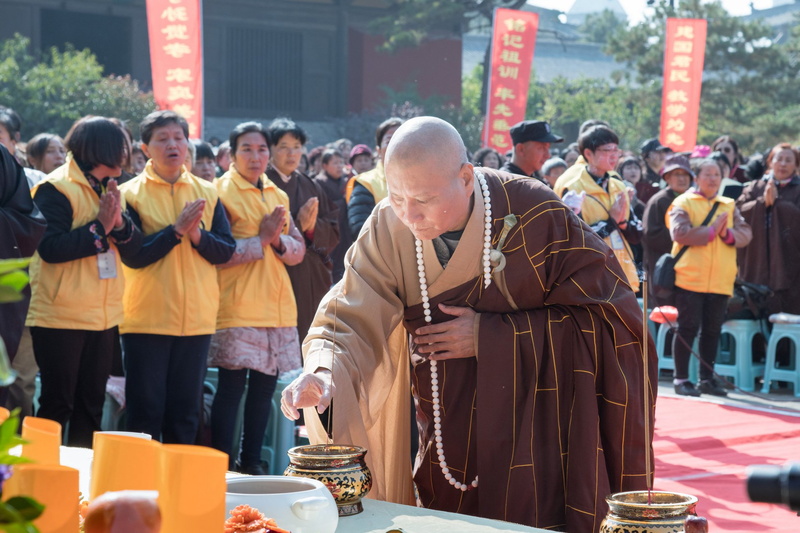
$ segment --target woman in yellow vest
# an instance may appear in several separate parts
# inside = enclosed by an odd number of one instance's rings
[[[587,129],[579,138],[578,144],[581,154],[585,159],[585,164],[576,164],[566,170],[555,183],[554,192],[560,197],[609,245],[624,271],[627,279],[623,281],[628,283],[634,292],[639,291],[639,277],[630,244],[639,244],[641,237],[641,226],[639,220],[631,212],[628,188],[619,178],[614,170],[621,154],[618,145],[618,136],[606,126],[598,125]]]
[[[236,251],[231,259],[219,268],[220,305],[217,320],[217,331],[212,339],[208,366],[219,367],[219,381],[211,412],[212,445],[231,456],[238,408],[246,383],[247,387],[241,443],[238,460],[230,467],[245,474],[262,475],[266,473],[261,462],[261,448],[269,419],[272,399],[279,374],[301,367],[301,356],[297,328],[297,309],[290,278],[285,266],[301,263],[305,252],[305,242],[290,215],[288,195],[267,178],[265,173],[270,157],[268,134],[260,123],[250,122],[238,125],[230,134],[232,163],[229,170],[214,183],[230,220],[232,234],[236,242]]]
[[[721,328],[725,318],[728,298],[732,295],[737,271],[736,249],[748,245],[753,234],[731,199],[718,195],[722,174],[716,161],[704,158],[695,164],[696,185],[675,199],[667,211],[666,220],[673,241],[672,256],[676,255],[681,248],[688,247],[675,266],[675,304],[678,310],[678,330],[673,339],[674,373],[674,387],[677,394],[697,397],[702,393],[723,396],[727,394],[724,387],[713,379],[713,371]],[[699,351],[702,362],[700,369],[700,382],[697,388],[687,378],[692,345],[700,329]],[[716,210],[708,223],[702,224],[716,204]]]
[[[227,262],[233,254],[235,246],[228,221],[214,185],[191,174],[184,165],[188,148],[188,125],[185,119],[171,111],[157,111],[148,115],[141,124],[142,150],[150,158],[143,173],[121,187],[131,219],[144,233],[142,248],[134,257],[125,259],[126,288],[123,300],[125,319],[120,328],[126,376],[126,413],[128,430],[147,433],[167,443],[194,444],[198,430],[201,396],[211,335],[215,332],[219,295],[215,265]]]
[[[30,266],[32,296],[26,323],[31,329],[35,359],[40,369],[41,391],[37,416],[52,419],[67,427],[67,443],[74,446],[92,447],[93,431],[100,431],[106,384],[111,368],[118,326],[123,318],[122,298],[124,283],[120,258],[135,254],[141,245],[142,235],[123,212],[124,202],[113,178],[120,176],[127,149],[127,140],[115,124],[103,117],[85,117],[74,124],[65,140],[69,153],[66,162],[33,188],[34,199],[47,221],[47,229]]]

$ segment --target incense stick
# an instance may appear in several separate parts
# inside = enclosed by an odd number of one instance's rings
[[[335,344],[337,321],[338,323],[338,302],[339,294],[334,299],[334,319],[332,337],[331,358],[331,362],[330,366],[331,370],[331,390],[336,390],[333,386],[334,372]],[[333,404],[332,406],[333,398],[332,396],[328,408],[327,426],[326,430],[327,444],[332,446],[333,442]],[[341,292],[339,293],[342,295],[345,293]]]
[[[643,381],[644,395],[644,406],[645,456],[646,480],[648,495],[648,505],[652,504],[652,491],[653,485],[651,476],[650,437],[649,426],[650,428],[649,386],[648,351],[649,344],[648,339],[647,311],[648,305],[648,288],[647,271],[642,272],[642,289],[643,303],[642,307],[643,321],[643,361],[644,377]]]

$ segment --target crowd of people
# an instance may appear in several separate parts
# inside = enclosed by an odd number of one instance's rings
[[[33,378],[40,373],[39,415],[62,423],[68,445],[91,446],[93,432],[100,430],[107,378],[113,374],[125,376],[126,427],[169,443],[195,443],[201,437],[203,384],[207,367],[219,368],[219,383],[209,417],[211,445],[231,455],[238,438],[238,456],[231,458],[231,469],[252,474],[265,473],[261,450],[278,376],[301,367],[301,347],[317,312],[330,313],[325,296],[337,281],[352,289],[350,304],[369,280],[347,278],[347,266],[361,260],[351,246],[356,239],[391,254],[374,219],[391,196],[386,157],[395,133],[404,132],[405,151],[395,148],[395,174],[419,165],[409,147],[433,158],[396,117],[377,125],[373,148],[342,139],[309,150],[307,133],[290,118],[278,118],[266,127],[256,122],[241,123],[218,146],[189,138],[187,121],[172,111],[156,111],[143,118],[136,141],[125,123],[115,118],[85,117],[75,123],[65,137],[43,132],[22,143],[22,119],[9,107],[0,107],[2,257],[32,256],[29,305],[3,306],[2,334],[20,377],[1,400],[32,415]],[[721,328],[736,278],[771,287],[768,312],[800,313],[800,271],[791,267],[800,254],[800,176],[800,152],[788,142],[747,158],[728,134],[689,153],[675,154],[656,139],[643,141],[639,153],[623,152],[613,127],[598,119],[582,124],[577,141],[558,151],[552,146],[565,141],[544,121],[524,121],[509,129],[514,149],[503,155],[489,147],[464,155],[476,169],[531,177],[553,191],[585,225],[581,227],[616,259],[614,284],[639,293],[643,271],[649,280],[662,254],[678,256],[674,298],[649,297],[656,304],[677,306],[678,324],[673,346],[675,391],[681,395],[727,394],[712,372]],[[462,233],[445,230],[429,237],[441,262],[470,259],[454,253]],[[702,365],[698,386],[688,380],[689,351],[699,330]],[[512,300],[525,300],[523,285],[501,288]],[[436,124],[419,126],[433,138],[451,135]],[[241,436],[236,434],[236,416],[246,388]],[[497,268],[486,253],[485,269]],[[388,272],[379,282],[399,281]],[[421,213],[430,208],[415,196]],[[23,318],[28,331],[19,342]],[[507,186],[490,185],[494,195]],[[420,315],[409,320],[423,326]]]
[[[651,282],[648,295],[654,305],[674,305],[678,311],[678,325],[672,348],[675,359],[674,387],[678,394],[696,396],[701,394],[726,395],[726,388],[712,377],[721,328],[727,314],[727,305],[737,279],[766,287],[772,292],[760,314],[766,315],[781,312],[798,314],[800,297],[798,274],[791,266],[800,251],[800,233],[793,218],[800,210],[800,151],[789,143],[780,143],[764,153],[745,157],[735,140],[728,135],[719,136],[711,145],[697,145],[692,152],[675,153],[654,138],[643,141],[638,154],[620,150],[618,138],[609,125],[596,119],[582,123],[578,140],[561,151],[551,150],[551,143],[564,142],[543,122],[528,121],[514,126],[510,132],[514,148],[503,156],[488,147],[477,152],[473,164],[536,177],[547,185],[608,243],[625,271],[632,290],[638,291],[643,272],[652,281],[657,261],[664,254],[676,255],[686,247],[676,265],[676,291],[668,298],[658,295]],[[699,330],[701,366],[699,387],[687,379],[692,344]],[[710,220],[704,220],[713,208],[716,212]]]

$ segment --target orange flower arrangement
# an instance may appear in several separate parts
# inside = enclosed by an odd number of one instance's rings
[[[226,520],[224,533],[291,533],[291,532],[278,527],[274,520],[270,518],[266,518],[260,511],[248,505],[240,505],[230,511],[231,517]]]

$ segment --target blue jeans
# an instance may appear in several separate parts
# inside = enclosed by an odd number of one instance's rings
[[[719,294],[694,292],[675,287],[675,302],[678,313],[678,325],[677,334],[673,337],[674,375],[675,379],[687,379],[691,348],[700,329],[699,349],[701,361],[706,364],[700,364],[699,376],[701,380],[711,379],[713,375],[713,369],[718,350],[718,344],[721,332],[721,327],[725,319],[727,308],[728,296]]]
[[[212,446],[230,456],[232,451],[235,427],[239,407],[249,373],[249,382],[245,403],[242,433],[239,455],[239,462],[243,465],[259,464],[261,460],[261,450],[270,415],[272,398],[276,387],[277,376],[264,374],[255,370],[241,369],[234,370],[219,368],[218,388],[213,402],[211,414],[211,424]]]
[[[192,444],[196,441],[200,417],[203,382],[205,378],[208,353],[211,335],[188,336],[184,337],[162,335],[129,333],[121,336],[126,379],[126,418],[128,431],[144,432],[165,443]]]

